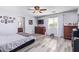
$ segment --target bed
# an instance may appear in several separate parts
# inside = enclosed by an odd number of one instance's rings
[[[23,46],[27,46],[35,41],[35,37],[31,36],[27,37],[25,37],[21,35],[16,34],[12,34],[8,35],[9,34],[5,35],[0,35],[0,52],[13,52],[18,50],[19,49],[25,47]]]

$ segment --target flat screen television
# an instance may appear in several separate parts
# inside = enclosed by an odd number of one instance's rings
[[[38,22],[37,20],[38,24],[44,24],[44,20],[38,20]]]

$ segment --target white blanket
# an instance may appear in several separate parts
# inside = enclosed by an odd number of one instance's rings
[[[12,35],[0,35],[0,51],[5,52],[11,51],[12,50],[25,43],[33,39],[34,37],[31,36],[27,37],[26,37],[16,34]]]

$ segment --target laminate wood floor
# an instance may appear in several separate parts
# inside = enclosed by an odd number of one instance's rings
[[[28,46],[23,48],[23,49],[18,50],[17,52],[72,52],[72,49],[71,40],[64,40],[66,39],[56,37],[52,38],[49,36],[42,35],[36,34],[32,36],[36,36],[37,39],[36,40],[34,43]]]

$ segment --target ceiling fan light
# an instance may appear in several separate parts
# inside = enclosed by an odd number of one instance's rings
[[[36,10],[32,13],[43,13],[39,10]]]

